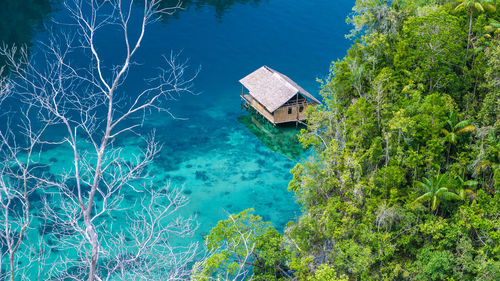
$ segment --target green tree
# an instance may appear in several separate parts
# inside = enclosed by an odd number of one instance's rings
[[[314,276],[309,276],[306,281],[346,281],[350,280],[344,275],[340,276],[339,277],[334,267],[326,265],[327,264],[322,264],[319,268],[315,273]]]
[[[442,129],[442,132],[445,136],[445,140],[448,144],[447,161],[448,161],[452,146],[455,146],[459,140],[459,138],[462,134],[476,130],[476,127],[472,125],[470,120],[465,120],[459,121],[455,110],[451,110],[448,119],[446,120],[446,124],[448,129]]]
[[[417,260],[415,263],[415,270],[416,274],[415,279],[423,281],[426,280],[433,281],[447,280],[453,272],[454,257],[449,251],[441,250],[436,250],[429,247],[425,247],[418,253]]]
[[[404,23],[400,40],[398,40],[394,54],[394,63],[398,71],[407,79],[416,83],[422,83],[427,86],[428,93],[442,91],[455,94],[456,90],[463,82],[458,78],[459,73],[459,66],[463,61],[465,54],[463,47],[463,34],[465,34],[461,27],[461,21],[459,17],[453,15],[443,7],[432,7],[423,10],[421,16],[408,18]],[[413,72],[408,70],[413,68]]]
[[[470,125],[471,121],[470,120],[466,120],[458,121],[457,115],[455,111],[451,109],[450,114],[448,119],[446,122],[448,126],[449,131],[446,129],[442,129],[442,131],[445,136],[446,141],[451,145],[456,145],[458,141],[459,136],[464,133],[473,131],[477,128],[476,127],[472,125]]]
[[[471,197],[475,195],[474,191],[469,188],[470,187],[479,185],[478,184],[478,182],[474,180],[465,180],[462,176],[458,175],[455,179],[456,183],[455,184],[455,188],[454,188],[456,192],[462,200],[465,200],[467,196]]]
[[[469,24],[467,42],[467,55],[470,45],[470,43],[472,31],[473,17],[474,11],[479,12],[477,13],[484,12],[487,10],[492,12],[496,11],[496,7],[493,5],[491,0],[455,0],[460,3],[456,6],[455,10],[458,11],[464,10],[468,10],[470,14],[469,19]]]
[[[447,200],[461,200],[460,196],[450,191],[447,186],[449,186],[449,177],[445,174],[438,174],[429,179],[423,176],[422,181],[415,181],[416,185],[422,188],[426,192],[413,201],[413,203],[423,202],[430,201],[430,210],[435,211],[437,210],[440,201]]]
[[[285,263],[291,268],[292,280],[334,280],[346,277],[353,280],[500,280],[500,240],[499,229],[500,145],[498,138],[500,130],[500,86],[500,45],[497,37],[471,36],[470,43],[474,48],[474,58],[464,67],[467,49],[467,24],[470,14],[455,12],[450,0],[383,1],[375,0],[358,0],[348,21],[355,24],[351,36],[357,37],[343,59],[332,63],[329,76],[322,84],[323,105],[308,109],[308,128],[298,137],[304,146],[312,148],[312,152],[292,169],[293,177],[288,190],[295,192],[304,211],[301,217],[287,226],[284,239],[292,252]],[[473,12],[475,23],[470,32],[475,32],[494,20],[500,21],[500,13],[480,13]],[[429,215],[420,213],[414,206],[428,201]],[[453,203],[468,196],[475,198],[469,204]]]
[[[210,254],[205,260],[195,265],[192,280],[226,280],[244,280],[248,279],[257,280],[281,280],[291,277],[286,262],[290,257],[290,252],[285,247],[283,237],[271,226],[269,222],[263,222],[261,217],[252,214],[253,209],[248,209],[234,215],[230,215],[228,219],[223,221],[219,221],[216,225],[205,238],[207,249]]]

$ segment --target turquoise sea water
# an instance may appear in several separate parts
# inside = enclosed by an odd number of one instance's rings
[[[150,32],[142,53],[161,53],[170,50],[182,50],[184,55],[189,57],[193,65],[201,65],[202,69],[194,84],[200,94],[196,96],[184,96],[170,105],[175,116],[190,118],[185,121],[172,120],[169,116],[154,118],[148,125],[157,128],[166,145],[157,167],[159,175],[171,178],[176,185],[185,184],[185,189],[190,191],[190,203],[187,208],[198,214],[200,225],[199,235],[205,234],[219,220],[226,218],[228,213],[236,213],[248,208],[254,208],[257,214],[270,221],[281,231],[286,223],[299,215],[300,211],[287,187],[291,177],[289,170],[295,165],[295,161],[272,151],[242,125],[237,118],[245,113],[240,110],[240,99],[241,87],[237,81],[261,65],[267,65],[289,76],[310,92],[318,96],[319,85],[315,80],[327,75],[330,62],[344,56],[348,43],[344,36],[348,29],[345,19],[354,1],[315,0],[310,1],[271,0],[261,2],[257,5],[236,4],[218,19],[213,7],[208,6],[188,10],[166,24],[155,25]],[[153,63],[155,58],[145,56],[145,63]]]
[[[130,72],[126,90],[132,93],[144,84],[143,78],[153,73],[152,69],[160,65],[160,55],[181,51],[181,57],[188,58],[193,70],[201,65],[201,71],[195,81],[195,91],[199,94],[181,96],[175,101],[171,101],[168,106],[176,119],[167,114],[155,113],[147,118],[143,132],[155,129],[159,141],[163,143],[163,150],[148,170],[159,184],[170,181],[172,185],[182,187],[190,202],[182,211],[182,215],[196,215],[199,226],[193,239],[199,242],[217,222],[226,218],[229,213],[236,213],[248,208],[254,208],[256,213],[272,223],[281,232],[287,222],[300,216],[300,208],[295,202],[293,194],[287,191],[287,186],[292,177],[289,171],[298,161],[272,150],[248,129],[238,118],[247,114],[240,109],[241,87],[238,80],[262,65],[267,65],[287,75],[318,98],[319,86],[315,79],[326,77],[331,62],[343,57],[350,42],[343,37],[350,30],[345,21],[355,0],[268,0],[264,1],[228,1],[225,11],[211,5],[209,1],[199,1],[200,5],[190,5],[176,16],[157,22],[150,26],[137,59],[140,64]],[[46,152],[45,159],[51,159],[51,173],[57,174],[67,163],[60,147]],[[110,33],[99,38],[103,51],[107,60],[112,61],[117,53],[112,43],[115,34]],[[139,149],[141,143],[133,136],[122,138],[121,143],[127,153],[132,154]],[[56,3],[50,18],[62,18],[66,16]],[[43,39],[47,32],[40,30],[33,40],[36,49],[36,40]]]

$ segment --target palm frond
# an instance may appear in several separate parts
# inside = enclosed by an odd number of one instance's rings
[[[475,192],[469,189],[465,189],[465,193],[468,195],[475,195]]]
[[[454,126],[453,130],[455,131],[460,128],[462,128],[470,124],[470,120],[464,120],[459,122]]]
[[[428,178],[423,177],[422,179],[425,183],[425,185],[424,189],[429,190],[430,190],[434,189],[433,184]]]
[[[415,181],[415,184],[421,188],[426,191],[429,191],[429,187],[428,185],[424,183],[419,181]]]
[[[424,202],[430,200],[428,199],[432,198],[432,193],[428,192],[415,199],[412,203],[413,204],[415,204],[422,201]]]
[[[464,189],[460,189],[457,193],[461,199],[461,200],[465,200],[466,193]]]
[[[476,128],[475,126],[469,125],[457,131],[456,134],[460,134],[466,132],[471,132],[475,130]]]
[[[457,143],[458,139],[457,135],[454,133],[452,133],[448,135],[447,138],[450,143],[455,144]]]
[[[436,175],[436,180],[437,178],[435,185],[437,187],[444,186],[448,184],[449,184],[449,178],[447,174],[442,174],[437,176]]]
[[[477,185],[478,183],[477,181],[471,180],[467,180],[469,181],[466,181],[462,184],[465,186],[470,186]]]
[[[455,110],[450,110],[449,118],[448,118],[447,122],[451,129],[453,129],[453,127],[456,122],[456,114]]]
[[[451,192],[442,192],[444,193],[440,194],[440,197],[445,200],[461,200],[461,197],[455,193]]]
[[[484,12],[484,9],[481,3],[476,3],[478,2],[474,3],[474,5],[475,9],[479,11]]]
[[[467,6],[466,2],[464,1],[459,1],[463,3],[461,3],[455,7],[455,10],[458,11],[464,10]]]
[[[494,5],[487,3],[483,4],[483,5],[486,9],[487,10],[491,12],[495,12],[496,11],[496,7]]]

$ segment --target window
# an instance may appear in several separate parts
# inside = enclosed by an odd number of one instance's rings
[[[299,112],[303,112],[304,108],[305,107],[301,105],[299,108]]]
[[[288,107],[288,114],[292,114],[292,107]]]

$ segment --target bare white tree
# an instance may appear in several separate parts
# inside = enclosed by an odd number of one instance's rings
[[[136,94],[126,93],[124,88],[135,57],[143,41],[147,26],[163,14],[170,14],[180,8],[180,3],[169,8],[159,8],[159,0],[142,0],[139,16],[136,1],[68,0],[63,4],[74,21],[59,28],[34,56],[5,47],[0,49],[0,53],[8,59],[10,75],[9,83],[0,80],[2,99],[9,92],[14,92],[22,107],[22,130],[6,128],[0,136],[3,160],[0,173],[0,201],[4,219],[0,238],[7,248],[11,280],[27,275],[15,267],[15,253],[24,240],[26,253],[38,252],[28,265],[38,264],[37,279],[76,280],[185,280],[190,274],[189,265],[193,260],[197,247],[195,243],[181,244],[181,238],[191,235],[196,225],[193,219],[174,217],[177,210],[186,204],[187,200],[178,189],[171,188],[169,183],[156,187],[147,172],[147,167],[162,148],[153,135],[145,136],[138,133],[147,113],[153,110],[169,113],[164,102],[175,98],[181,93],[192,93],[192,83],[198,71],[188,77],[187,62],[172,53],[164,59],[166,67],[145,82],[145,88]],[[32,170],[32,153],[39,153],[38,159],[42,158],[44,146],[66,147],[72,156],[71,164],[62,172],[50,177]],[[29,195],[37,190],[43,192],[41,220],[45,229],[49,229],[50,235],[44,231],[36,248],[23,232],[30,227],[32,219]],[[120,61],[113,65],[106,64],[98,38],[105,29],[121,33],[121,39],[111,43],[118,54],[122,54]],[[142,152],[129,157],[117,141],[124,134],[136,134],[145,146]],[[23,210],[17,214],[11,213],[13,202],[20,202]],[[141,199],[132,204],[124,199],[126,193]],[[16,143],[16,135],[22,131],[26,140],[23,144]],[[55,254],[50,259],[43,255],[50,251]],[[10,178],[16,179],[16,185],[12,185]]]
[[[37,164],[33,159],[33,155],[37,153],[38,145],[41,137],[47,128],[52,124],[53,120],[45,120],[46,122],[36,125],[27,117],[32,115],[32,107],[28,106],[16,112],[9,111],[7,106],[3,106],[7,99],[12,97],[12,84],[3,72],[5,68],[0,69],[0,104],[2,111],[0,118],[3,124],[0,128],[0,215],[1,219],[0,230],[0,259],[2,266],[0,274],[0,280],[15,280],[17,273],[30,266],[32,261],[25,253],[18,253],[28,230],[32,221],[30,198],[43,186],[43,181],[38,181],[33,177],[35,173],[39,179],[44,177],[42,171],[44,167]],[[15,55],[17,48],[11,48],[10,54]],[[26,53],[21,48],[20,53]],[[20,260],[24,258],[24,265]]]

